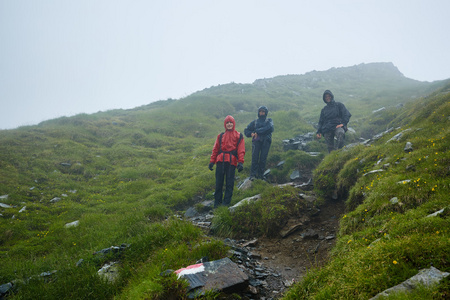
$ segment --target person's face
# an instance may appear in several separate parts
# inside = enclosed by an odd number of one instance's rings
[[[327,103],[331,101],[331,95],[330,94],[326,94],[325,96],[325,100]]]
[[[263,110],[259,110],[259,116],[264,116],[265,115],[265,111]]]
[[[226,129],[228,130],[232,130],[233,128],[233,122],[230,121],[226,123]]]

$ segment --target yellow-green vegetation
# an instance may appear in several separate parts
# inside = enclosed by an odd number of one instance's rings
[[[269,107],[269,117],[273,118],[275,127],[268,165],[276,182],[284,183],[294,169],[313,168],[325,159],[315,176],[320,177],[316,183],[319,195],[326,197],[335,175],[342,195],[348,195],[348,207],[352,209],[343,220],[340,240],[333,256],[341,260],[334,260],[319,273],[311,273],[305,281],[309,295],[317,295],[320,290],[335,296],[332,289],[344,286],[345,297],[355,294],[364,297],[411,274],[413,269],[432,262],[437,267],[448,270],[442,259],[448,260],[444,250],[448,226],[447,217],[421,219],[424,215],[445,207],[445,192],[448,188],[448,97],[436,95],[413,103],[410,97],[424,95],[428,90],[444,83],[426,84],[402,78],[389,85],[392,79],[375,81],[373,75],[356,85],[359,76],[331,85],[333,92],[348,103],[356,124],[370,124],[368,115],[372,109],[391,102],[411,103],[411,107],[397,110],[403,116],[393,120],[391,113],[383,112],[377,119],[411,128],[400,141],[387,144],[388,135],[369,148],[359,147],[325,156],[324,140],[312,142],[309,150],[323,153],[314,158],[299,151],[283,152],[282,141],[315,130],[308,121],[317,122],[322,102],[322,91],[329,87],[329,79],[316,81],[318,74],[312,73],[303,77],[281,77],[249,85],[230,84],[207,89],[180,100],[166,100],[129,110],[116,110],[89,115],[84,114],[46,121],[38,125],[0,131],[0,202],[11,207],[0,209],[0,284],[14,281],[18,288],[9,299],[165,299],[182,296],[185,286],[172,275],[160,276],[167,269],[176,269],[194,263],[204,255],[213,260],[227,256],[227,247],[217,240],[206,237],[200,229],[175,217],[200,200],[213,200],[214,174],[207,169],[210,153],[217,134],[223,131],[223,118],[230,113],[236,118],[238,132],[256,117],[256,108],[263,104]],[[261,204],[244,206],[233,215],[222,209],[217,211],[215,225],[219,234],[233,236],[272,235],[287,213],[294,215],[302,208],[296,190],[274,188],[267,183],[258,180],[250,190],[234,192],[232,204],[255,194],[262,194]],[[366,278],[345,273],[334,280],[329,274],[337,276],[344,270],[364,261],[361,248],[367,251],[367,244],[376,237],[382,239],[371,250],[385,257],[365,256],[386,263],[372,266],[381,273],[374,286],[361,288],[358,279],[373,283],[372,274]],[[120,278],[112,283],[102,279],[96,273],[105,262],[120,261]],[[379,157],[392,164],[383,174],[361,176]],[[122,244],[130,245],[119,255],[103,256],[93,253],[102,249]],[[244,172],[237,174],[237,182],[248,176],[251,157],[251,141],[246,139],[246,160]],[[409,154],[403,153],[405,137],[413,143],[414,151]],[[391,205],[386,202],[395,195],[402,204]],[[292,295],[299,295],[304,288],[300,285],[293,288]],[[442,98],[444,102],[433,110],[430,105]],[[37,274],[56,271],[52,276],[40,278]],[[282,159],[286,162],[282,170],[274,169]],[[411,251],[425,250],[425,245],[432,245],[420,256]],[[78,220],[79,226],[66,228],[65,225]],[[355,281],[345,285],[347,276],[354,276]],[[381,96],[379,89],[387,85],[387,92]],[[412,179],[408,184],[395,184],[404,179]],[[425,244],[417,247],[410,241],[421,241]],[[349,75],[339,70],[338,78]],[[396,273],[396,267],[401,267],[402,273]],[[420,114],[421,120],[411,121]],[[398,251],[397,245],[403,245],[402,251]],[[359,132],[353,140],[363,135]],[[322,176],[327,171],[331,177]]]
[[[249,238],[261,236],[275,237],[286,222],[289,217],[293,218],[302,216],[307,207],[307,205],[298,195],[293,187],[286,187],[282,188],[265,186],[260,189],[264,191],[261,195],[261,199],[255,202],[249,202],[241,205],[234,213],[230,213],[229,209],[223,208],[216,210],[212,229],[216,235],[220,236],[238,238]]]
[[[348,212],[341,217],[339,237],[329,263],[321,269],[311,271],[304,279],[287,293],[284,299],[367,299],[386,289],[396,285],[416,274],[419,269],[433,266],[442,271],[450,272],[450,231],[449,195],[450,181],[450,86],[447,87],[425,98],[408,105],[402,114],[395,118],[390,125],[397,128],[369,146],[359,146],[336,152],[327,156],[315,172],[315,189],[325,204],[333,189],[337,186],[341,195],[345,195]],[[392,299],[447,299],[450,294],[449,278],[433,288],[421,288],[412,295],[399,294]],[[413,150],[409,152],[404,151],[406,142],[411,142]],[[390,140],[401,131],[402,135],[399,139]],[[432,217],[428,216],[443,209],[442,213]]]

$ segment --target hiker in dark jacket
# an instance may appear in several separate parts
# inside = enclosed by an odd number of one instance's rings
[[[240,173],[243,169],[243,167],[245,152],[245,144],[242,134],[235,130],[235,121],[232,116],[228,115],[224,121],[225,132],[218,135],[215,142],[210,159],[209,168],[212,172],[214,164],[216,164],[216,178],[214,207],[216,208],[221,205],[229,206],[231,201],[234,186],[235,172],[236,168]],[[225,186],[225,193],[223,196],[223,188],[224,180],[226,181]]]
[[[252,137],[252,158],[250,176],[250,180],[253,180],[254,178],[263,179],[264,175],[265,167],[272,139],[272,133],[274,130],[273,122],[271,118],[267,118],[268,113],[268,109],[265,105],[258,108],[258,118],[248,124],[244,131],[245,137]]]
[[[324,136],[328,147],[328,152],[330,152],[337,149],[341,149],[344,145],[345,132],[347,131],[347,125],[351,116],[350,112],[346,108],[342,103],[334,101],[334,96],[330,90],[326,90],[323,94],[323,100],[326,104],[326,106],[322,108],[319,120],[318,128],[317,133],[317,138],[321,138],[322,134]],[[336,137],[337,141],[335,146],[334,139]]]

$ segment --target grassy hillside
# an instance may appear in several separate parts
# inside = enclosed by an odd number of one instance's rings
[[[166,100],[129,110],[116,110],[89,115],[85,114],[46,121],[38,125],[0,131],[0,202],[11,207],[0,209],[0,285],[16,279],[21,291],[11,297],[16,299],[157,298],[163,299],[174,290],[183,289],[171,278],[161,278],[158,274],[166,269],[175,269],[194,262],[207,254],[211,260],[225,256],[227,249],[223,244],[205,237],[199,229],[172,216],[203,199],[212,199],[215,175],[206,168],[216,135],[223,131],[223,118],[230,113],[236,118],[238,132],[255,118],[258,105],[268,105],[275,129],[268,167],[272,167],[282,160],[286,161],[286,169],[275,177],[279,183],[286,181],[290,171],[304,163],[317,164],[321,161],[306,161],[301,153],[283,152],[281,140],[315,130],[310,122],[317,122],[320,109],[323,105],[321,94],[328,87],[348,106],[353,115],[350,126],[356,125],[356,136],[348,136],[350,142],[372,130],[378,133],[389,126],[414,126],[407,136],[418,140],[418,150],[431,145],[421,139],[433,137],[444,160],[435,164],[448,163],[447,126],[441,131],[430,125],[432,118],[438,123],[448,124],[448,99],[446,95],[435,95],[419,101],[412,100],[445,83],[424,83],[405,78],[392,65],[374,64],[259,80],[250,85],[230,84],[210,88],[180,100]],[[348,205],[353,211],[363,199],[356,189],[367,186],[367,177],[353,174],[355,157],[366,158],[367,166],[375,160],[372,148],[381,153],[391,147],[383,147],[386,137],[371,148],[357,147],[352,151],[327,156],[317,174],[324,178],[325,184],[319,180],[324,199],[329,188],[321,170],[338,171],[349,162],[350,177],[341,174],[337,179],[343,195],[349,195]],[[115,257],[93,255],[95,251],[123,244],[130,245],[120,258],[121,279],[113,283],[102,281],[97,275],[98,268]],[[272,186],[262,183],[245,192],[235,191],[232,203],[265,190],[266,195],[272,195]],[[416,164],[413,181],[422,176],[424,161],[418,154],[439,159],[419,150],[408,156],[423,162]],[[248,177],[251,153],[250,141],[246,139],[246,167],[237,180]],[[358,221],[343,226],[342,236],[357,234]],[[439,195],[446,188],[448,173],[442,172],[442,181],[433,195]],[[436,99],[444,96],[442,106],[434,109],[446,115],[431,114]],[[325,155],[325,143],[315,141],[310,146]],[[57,269],[57,274],[44,280],[36,275]],[[382,105],[390,108],[374,116],[371,111]],[[65,224],[79,220],[79,227],[65,228]],[[394,108],[399,103],[410,103],[402,108]],[[402,143],[394,143],[401,153]],[[85,261],[80,267],[75,266],[80,259]]]
[[[398,128],[381,138],[369,147],[360,146],[328,155],[315,172],[315,190],[326,201],[337,184],[340,194],[345,197],[348,213],[342,217],[338,242],[332,253],[332,259],[326,267],[309,273],[303,281],[290,290],[285,299],[367,299],[388,288],[396,285],[416,274],[418,270],[432,266],[446,272],[450,270],[449,240],[450,216],[449,212],[450,164],[450,84],[443,89],[408,105],[389,125]],[[411,296],[399,295],[395,299],[447,299],[450,294],[450,282],[448,278],[438,286],[431,289],[421,289]],[[412,142],[413,152],[404,152],[405,142]],[[400,140],[390,140],[400,132],[404,132]],[[426,217],[443,209],[444,212],[435,217]],[[383,170],[379,172],[369,173],[374,170]]]

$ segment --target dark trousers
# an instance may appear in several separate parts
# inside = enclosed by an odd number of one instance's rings
[[[345,131],[341,126],[340,128],[336,128],[336,129],[326,133],[324,133],[324,137],[326,141],[329,153],[334,150],[341,149],[344,145]],[[336,136],[336,144],[334,140],[334,139]]]
[[[251,164],[250,177],[254,177],[258,178],[263,179],[265,168],[266,163],[271,143],[271,140],[267,139],[262,140],[254,141],[252,143],[252,160]]]
[[[230,204],[233,192],[236,167],[232,165],[228,162],[222,163],[224,162],[217,162],[216,165],[216,178],[215,195],[214,193],[215,199],[214,206],[215,208],[221,205],[229,206]],[[225,193],[222,202],[224,179],[225,181]]]

